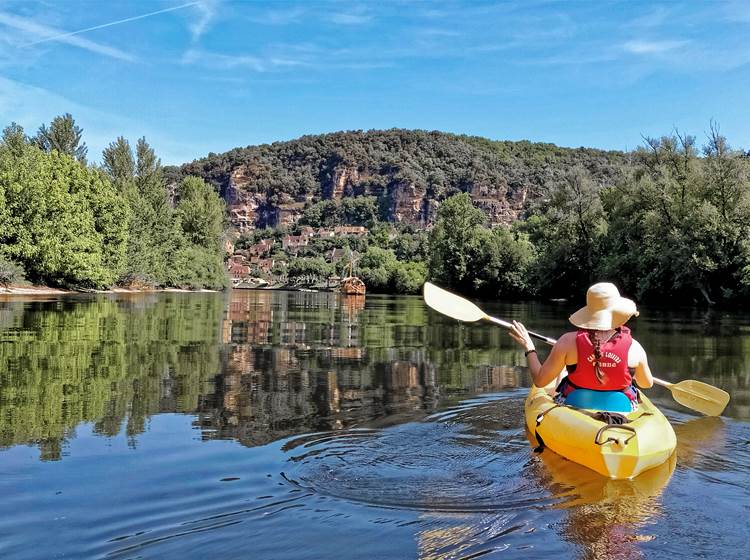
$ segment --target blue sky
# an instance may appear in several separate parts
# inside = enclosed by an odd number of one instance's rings
[[[750,148],[750,2],[489,2],[342,2],[137,1],[129,2],[0,0],[0,127],[16,120],[30,132],[59,113],[71,112],[84,129],[91,159],[98,160],[102,148],[120,134],[133,140],[145,134],[165,163],[178,163],[230,148],[343,129],[416,128],[474,134],[492,138],[554,142],[560,145],[626,149],[640,145],[642,135],[662,135],[676,127],[701,139],[713,118],[734,147]]]

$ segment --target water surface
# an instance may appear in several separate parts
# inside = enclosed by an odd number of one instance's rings
[[[528,384],[523,355],[502,330],[486,325],[459,325],[427,310],[417,297],[369,296],[365,299],[301,292],[237,291],[227,294],[99,295],[0,301],[0,558],[31,558],[446,558],[502,557],[663,558],[744,557],[746,524],[750,503],[750,316],[741,313],[647,309],[631,324],[635,335],[647,349],[655,374],[668,380],[699,379],[730,391],[733,398],[723,418],[701,418],[673,402],[668,391],[657,387],[649,393],[672,421],[679,439],[674,460],[631,481],[609,481],[549,452],[534,454],[523,429],[523,402]],[[529,328],[556,336],[564,332],[570,304],[486,303],[493,315],[523,319]]]

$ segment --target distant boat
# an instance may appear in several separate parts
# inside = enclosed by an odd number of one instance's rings
[[[342,278],[339,289],[342,294],[349,295],[365,295],[366,287],[364,283],[360,278],[353,276]]]
[[[353,274],[353,259],[349,261],[348,270],[349,274],[341,280],[339,287],[340,293],[347,295],[365,295],[366,289],[364,282]]]

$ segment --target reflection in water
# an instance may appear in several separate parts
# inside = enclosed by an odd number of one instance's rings
[[[623,480],[616,481],[601,477],[574,463],[564,460],[552,453],[541,453],[545,466],[545,483],[559,496],[566,496],[568,500],[565,505],[567,514],[561,531],[564,537],[579,547],[579,558],[593,559],[631,559],[645,557],[639,547],[639,543],[650,541],[654,536],[641,532],[648,522],[662,514],[661,493],[673,474],[676,461],[674,455],[665,463],[640,475],[631,481]]]
[[[676,406],[666,390],[653,391],[674,424],[678,439],[676,461],[629,481],[609,481],[550,452],[534,455],[524,435],[522,407],[527,379],[523,358],[504,331],[483,325],[460,325],[429,312],[417,297],[343,298],[335,294],[237,291],[227,294],[92,295],[35,300],[0,299],[0,490],[7,498],[4,506],[19,515],[0,515],[0,557],[51,557],[60,551],[72,557],[202,557],[209,556],[281,558],[330,557],[345,547],[371,557],[465,558],[486,555],[633,558],[688,548],[698,557],[712,554],[708,544],[722,540],[739,551],[745,535],[720,526],[721,517],[746,514],[750,449],[746,420],[750,414],[750,330],[743,315],[645,311],[633,326],[658,374],[672,380],[697,378],[731,391],[730,419],[698,419]],[[538,303],[486,304],[493,315],[521,318],[530,328],[557,336],[565,330],[566,307]],[[40,541],[39,519],[54,520],[59,528],[45,549],[28,550],[23,543]],[[711,537],[696,539],[684,518],[696,519]],[[24,443],[39,449],[37,455],[17,453]],[[721,500],[721,507],[705,508],[709,500]]]

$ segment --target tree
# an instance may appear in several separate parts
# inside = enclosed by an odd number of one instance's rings
[[[607,218],[595,183],[583,168],[575,168],[566,173],[561,182],[549,184],[533,217],[528,220],[523,228],[538,251],[539,256],[534,268],[535,282],[542,293],[557,296],[572,296],[580,293],[596,280],[599,271],[602,243],[607,232]]]
[[[14,122],[13,122],[3,130],[2,138],[2,142],[5,148],[9,150],[13,155],[17,156],[21,155],[25,146],[29,143],[29,139],[25,134],[23,127]]]
[[[399,262],[396,267],[393,273],[393,285],[395,293],[408,294],[416,294],[420,292],[427,278],[427,266],[422,262],[409,262],[403,263]]]
[[[71,114],[67,113],[53,119],[49,126],[41,125],[33,141],[39,148],[47,152],[55,150],[61,153],[66,154],[76,159],[81,163],[85,164],[88,149],[86,145],[82,140],[82,136],[83,130],[77,126]]]
[[[225,205],[214,189],[198,177],[188,176],[182,182],[178,190],[179,200],[176,210],[176,216],[186,237],[191,243],[210,249],[216,248],[224,231]]]
[[[349,197],[343,198],[340,204],[340,218],[343,223],[350,225],[371,227],[378,220],[378,213],[377,198],[370,196],[360,196],[356,197]]]
[[[749,262],[746,248],[750,218],[748,163],[741,152],[734,152],[712,123],[707,145],[703,149],[704,158],[698,158],[694,138],[677,133],[658,139],[647,139],[646,147],[637,151],[636,167],[625,181],[615,189],[603,192],[605,208],[610,217],[602,272],[617,279],[640,298],[659,298],[667,289],[673,297],[686,301],[702,300],[708,303],[738,301],[749,293],[745,273]]]
[[[129,143],[124,137],[120,136],[106,148],[102,152],[102,166],[104,170],[108,175],[115,185],[119,187],[122,193],[132,187],[134,179],[136,175],[136,166],[133,151]]]
[[[287,270],[288,277],[297,279],[307,277],[322,279],[328,278],[333,272],[333,266],[320,257],[315,257],[311,258],[296,258],[291,261]]]
[[[0,208],[0,219],[6,223],[0,231],[0,245],[3,253],[23,266],[30,280],[65,286],[103,287],[111,284],[121,269],[127,240],[128,213],[125,203],[105,177],[96,170],[82,166],[70,157],[56,150],[46,153],[29,144],[18,154],[4,144],[0,148],[0,195],[4,202]]]
[[[444,285],[467,293],[475,290],[474,282],[476,275],[475,260],[481,249],[481,226],[486,218],[482,211],[474,207],[470,197],[466,192],[449,197],[440,207],[436,225],[430,234],[430,250],[429,271],[432,278]]]
[[[131,165],[132,153],[126,140],[119,138],[103,152],[104,168],[126,197],[130,211],[129,243],[127,250],[127,264],[120,280],[125,283],[136,282],[140,284],[167,285],[169,276],[168,272],[175,254],[184,244],[182,232],[169,199],[160,161],[144,138],[139,139],[136,146],[135,160]]]

